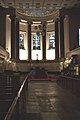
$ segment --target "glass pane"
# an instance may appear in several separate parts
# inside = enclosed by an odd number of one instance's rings
[[[19,49],[24,49],[24,34],[19,34]]]
[[[54,49],[55,47],[55,36],[52,32],[50,35],[49,33],[49,49]]]
[[[33,50],[40,50],[40,34],[34,34],[33,36],[32,34],[33,46]]]

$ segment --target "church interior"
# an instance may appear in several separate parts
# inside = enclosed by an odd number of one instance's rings
[[[58,120],[80,120],[80,110],[79,106],[80,94],[80,36],[80,0],[0,0],[0,120]]]

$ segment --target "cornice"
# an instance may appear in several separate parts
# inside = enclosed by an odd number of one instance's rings
[[[29,21],[43,21],[47,20],[45,21],[53,19],[54,20],[58,18],[59,18],[59,10],[47,15],[42,16],[38,17],[40,16],[28,16],[25,14],[21,12],[16,9],[16,16],[21,19],[23,19]]]

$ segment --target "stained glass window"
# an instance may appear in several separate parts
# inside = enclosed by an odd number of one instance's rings
[[[34,34],[32,35],[33,45],[33,50],[40,50],[40,34]]]
[[[20,49],[24,49],[24,34],[19,34],[19,47]]]
[[[52,32],[50,35],[49,33],[49,49],[54,49],[55,47],[55,36]]]

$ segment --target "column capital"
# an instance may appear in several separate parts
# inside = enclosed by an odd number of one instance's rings
[[[56,18],[55,20],[54,18],[54,22],[59,22],[60,20],[60,18]]]
[[[65,16],[60,16],[59,19],[60,21],[64,20]]]
[[[48,22],[44,21],[40,23],[43,25],[46,25],[47,23]]]
[[[30,21],[26,22],[30,25],[33,23]]]
[[[11,15],[10,16],[11,21],[12,20],[16,20],[16,16],[17,15],[13,14]]]
[[[17,16],[16,18],[16,21],[19,22],[20,22],[20,20]]]
[[[64,18],[69,18],[68,14],[67,16],[66,14]]]

